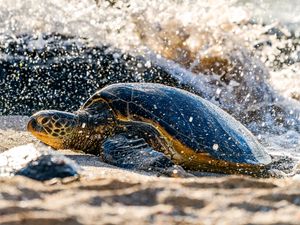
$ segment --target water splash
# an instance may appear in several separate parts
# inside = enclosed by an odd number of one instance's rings
[[[218,0],[196,1],[176,1],[172,0],[160,1],[130,1],[56,0],[49,2],[33,0],[24,1],[18,0],[6,1],[0,0],[0,24],[1,60],[12,61],[17,57],[21,57],[17,69],[31,66],[38,71],[46,67],[51,67],[62,58],[67,59],[73,58],[76,65],[80,62],[85,66],[71,71],[69,76],[81,74],[83,80],[85,75],[91,83],[84,96],[80,97],[76,104],[84,101],[88,94],[96,84],[92,82],[100,70],[89,70],[95,67],[95,54],[85,54],[88,47],[92,53],[98,46],[106,44],[122,50],[110,52],[104,49],[102,53],[109,53],[111,62],[123,62],[114,64],[114,67],[127,65],[128,70],[137,81],[146,81],[143,68],[155,68],[150,74],[154,75],[157,71],[171,75],[172,81],[176,78],[176,85],[188,86],[193,91],[218,105],[229,112],[255,132],[271,152],[287,153],[298,158],[300,133],[299,70],[300,41],[298,32],[300,18],[288,16],[278,10],[280,5],[279,1],[233,1]],[[25,62],[35,62],[34,54],[20,56],[18,51],[9,54],[5,51],[11,47],[7,37],[17,43],[17,50],[24,48],[31,52],[43,54],[48,49],[59,49],[59,51],[47,51],[56,54],[52,61],[46,61],[47,57],[39,56],[38,64],[21,64]],[[33,100],[30,94],[25,87],[20,93],[25,93],[22,101]],[[102,79],[107,79],[106,75],[117,76],[106,67]],[[8,75],[17,82],[19,78],[11,71]],[[53,76],[48,76],[47,81],[53,86]],[[54,33],[66,39],[54,39]],[[122,58],[124,51],[131,54],[125,54],[130,60]],[[49,106],[60,105],[56,102],[49,102]],[[50,43],[63,43],[59,47]],[[67,105],[73,104],[76,99],[72,99]],[[143,59],[132,56],[144,55]],[[293,13],[298,12],[298,8],[293,8]],[[132,72],[141,68],[142,72]],[[117,74],[124,73],[121,68]],[[42,35],[50,34],[47,39]],[[61,94],[68,95],[69,90]],[[274,15],[281,19],[276,21]],[[3,107],[9,107],[2,102]],[[273,7],[268,9],[268,4]]]

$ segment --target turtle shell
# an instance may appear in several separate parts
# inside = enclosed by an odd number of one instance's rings
[[[158,129],[162,129],[175,140],[180,142],[182,145],[196,153],[207,153],[212,157],[221,160],[238,163],[257,165],[265,165],[271,163],[271,158],[265,151],[262,145],[256,139],[252,133],[239,122],[223,110],[206,100],[198,96],[183,90],[159,84],[145,83],[122,83],[108,86],[95,93],[87,102],[97,102],[97,99],[107,102],[119,120],[140,121],[150,123]],[[86,107],[87,103],[83,106],[83,110]]]

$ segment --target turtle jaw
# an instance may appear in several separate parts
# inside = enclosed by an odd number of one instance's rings
[[[64,144],[67,138],[72,131],[75,126],[76,122],[76,116],[71,113],[62,112],[54,110],[45,110],[37,113],[31,116],[28,122],[27,126],[27,130],[32,133],[35,137],[44,143],[56,149],[61,149],[65,148]]]

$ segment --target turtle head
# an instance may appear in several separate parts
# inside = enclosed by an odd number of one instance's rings
[[[56,149],[65,148],[64,144],[66,139],[71,135],[78,125],[78,117],[76,114],[65,112],[53,110],[44,110],[39,112],[38,112],[31,116],[28,123],[27,128],[34,136],[46,144]]]
[[[90,108],[83,108],[73,113],[54,110],[44,110],[36,113],[30,117],[27,128],[34,136],[44,143],[56,149],[72,149],[84,151],[88,151],[99,148],[98,144],[113,131],[115,125],[113,114],[106,104],[98,104],[94,103]]]

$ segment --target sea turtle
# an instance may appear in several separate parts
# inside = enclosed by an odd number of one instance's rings
[[[268,168],[272,161],[270,156],[249,130],[223,110],[206,100],[187,91],[159,84],[147,83],[120,83],[107,86],[91,96],[79,110],[73,113],[53,110],[45,110],[32,115],[28,123],[28,130],[37,138],[56,149],[69,149],[80,150],[84,152],[101,156],[104,161],[113,165],[123,168],[145,171],[150,170],[160,175],[176,176],[184,174],[185,169],[201,171],[234,174],[246,174],[261,177],[266,177],[270,176]]]

